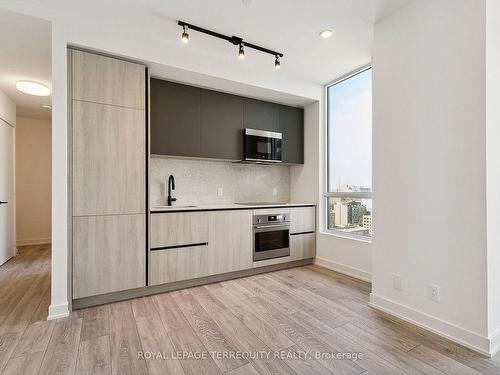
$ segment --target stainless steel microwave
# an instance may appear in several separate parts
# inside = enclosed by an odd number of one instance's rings
[[[244,161],[253,162],[260,162],[277,163],[282,162],[282,134],[278,132],[273,132],[246,128],[244,131]]]

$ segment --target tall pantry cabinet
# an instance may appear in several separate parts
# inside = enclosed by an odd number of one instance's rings
[[[143,65],[69,48],[69,100],[71,143],[72,258],[73,300],[77,299],[139,287],[146,286],[146,128],[146,69]]]

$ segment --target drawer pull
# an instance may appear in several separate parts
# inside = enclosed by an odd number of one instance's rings
[[[179,245],[168,246],[153,248],[149,249],[152,251],[163,250],[172,249],[189,247],[206,246],[208,245],[208,242],[201,242],[199,243],[195,243]]]
[[[316,232],[312,231],[305,231],[307,232],[302,232],[290,233],[290,235],[297,235],[308,234],[312,234]]]

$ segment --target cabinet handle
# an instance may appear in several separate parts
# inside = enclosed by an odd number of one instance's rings
[[[308,234],[312,234],[316,232],[312,231],[305,231],[307,232],[302,232],[290,233],[290,235],[297,235]]]
[[[9,202],[5,201],[0,201],[0,204],[6,204]]]
[[[195,243],[178,245],[166,246],[162,247],[152,248],[149,250],[154,251],[163,250],[172,249],[189,247],[206,246],[208,245],[208,242],[202,242],[198,243]]]

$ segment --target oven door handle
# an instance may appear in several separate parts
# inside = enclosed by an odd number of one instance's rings
[[[290,225],[286,224],[288,225],[254,225],[254,228],[257,229],[266,229],[271,228],[278,229],[282,229],[286,230],[290,228]]]

